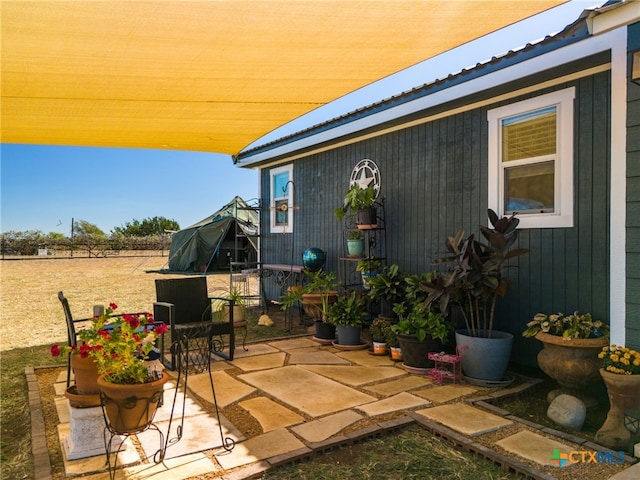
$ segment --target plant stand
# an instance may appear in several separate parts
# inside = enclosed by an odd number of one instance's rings
[[[433,361],[436,367],[429,369],[429,375],[433,380],[434,383],[439,384],[446,380],[451,381],[455,384],[463,382],[461,364],[461,356],[459,353],[455,354],[446,354],[442,352],[430,352],[428,355],[428,359]]]
[[[182,438],[184,431],[185,406],[187,401],[188,379],[189,373],[195,369],[189,364],[194,357],[190,349],[194,344],[199,351],[202,346],[197,342],[208,337],[209,343],[216,332],[216,325],[210,322],[190,323],[188,328],[181,328],[179,338],[174,341],[171,346],[171,352],[177,360],[177,368],[178,374],[168,424],[166,437],[153,421],[156,410],[149,414],[148,424],[143,428],[130,433],[117,432],[111,425],[106,416],[104,395],[101,393],[103,414],[105,423],[104,446],[106,453],[106,461],[109,472],[110,480],[115,480],[118,455],[123,449],[124,441],[120,442],[115,452],[112,448],[114,438],[119,435],[125,438],[133,434],[137,434],[143,431],[154,430],[159,434],[159,447],[152,457],[154,463],[164,463],[165,455],[168,448],[178,443]],[[198,362],[195,371],[200,372],[203,367],[208,371],[213,399],[222,446],[225,450],[230,452],[235,446],[235,441],[231,438],[224,436],[210,365],[211,361],[204,363],[200,357],[196,355]],[[183,376],[184,374],[184,384],[182,388],[182,410],[175,435],[171,437],[171,428],[174,420],[175,408]],[[150,405],[155,402],[159,408],[164,402],[164,391],[158,396],[154,395],[149,398],[137,398],[136,401],[147,401]],[[112,452],[116,454],[112,466],[111,456]]]

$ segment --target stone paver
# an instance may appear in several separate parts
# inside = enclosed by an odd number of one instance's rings
[[[304,422],[304,418],[283,406],[265,397],[258,397],[240,402],[240,406],[248,411],[261,425],[264,432],[266,432],[280,428],[286,427]]]
[[[188,454],[217,448],[222,446],[224,438],[230,438],[237,442],[243,441],[246,437],[239,432],[225,417],[221,414],[222,430],[222,437],[221,437],[219,424],[216,417],[205,414],[193,416],[185,416],[182,431],[182,437],[178,442],[170,444],[166,451],[166,458],[172,458]],[[150,429],[136,435],[147,457],[152,457],[159,448],[158,434]],[[180,415],[171,422],[171,430],[168,434],[169,421],[154,422],[163,434],[171,439],[177,439],[177,431],[181,423],[181,419]]]
[[[318,347],[318,344],[309,338],[305,337],[295,338],[268,342],[268,345],[283,351],[288,352],[296,349],[308,347]]]
[[[239,368],[245,371],[251,371],[275,368],[283,366],[287,355],[283,352],[269,354],[252,356],[237,359],[234,359],[234,365]]]
[[[397,377],[407,374],[398,369],[392,368],[371,367],[363,366],[341,366],[319,365],[310,365],[301,367],[313,372],[351,386],[359,386],[365,384]]]
[[[258,344],[252,344],[246,347],[249,349],[246,351],[241,348],[236,348],[234,355],[234,363],[238,359],[258,355],[262,355],[274,353],[278,353],[280,351],[278,349],[264,343],[260,343]]]
[[[475,436],[497,430],[513,423],[512,421],[503,418],[466,404],[458,403],[454,404],[447,404],[421,410],[415,412],[423,416],[469,436]]]
[[[255,392],[256,389],[236,380],[226,373],[222,372],[212,372],[217,402],[219,407],[223,408]],[[213,404],[213,395],[211,389],[210,379],[208,373],[202,374],[189,376],[188,383],[188,387],[191,391],[195,392],[205,400]]]
[[[239,378],[305,413],[314,417],[325,415],[373,401],[375,398],[297,366],[289,366],[281,368],[256,372],[240,375]]]
[[[365,413],[370,416],[380,415],[396,411],[409,409],[430,404],[429,402],[423,399],[406,392],[403,392],[398,394],[381,400],[357,407],[357,409]]]
[[[366,350],[344,351],[339,351],[336,355],[349,361],[364,366],[391,366],[396,364],[387,356],[382,356],[372,355]]]
[[[225,470],[237,467],[303,448],[306,446],[286,429],[278,429],[250,439],[235,446],[231,452],[222,452],[216,453],[216,459]]]
[[[65,475],[69,477],[82,475],[88,472],[94,472],[106,470],[106,454],[99,455],[73,460],[68,460],[63,452],[62,457],[64,463]],[[134,464],[140,462],[141,459],[134,446],[130,438],[125,441],[123,449],[118,454],[117,464],[125,466]],[[58,424],[58,435],[60,440],[61,452],[65,451],[63,440],[70,434],[70,424]],[[113,461],[115,461],[115,454],[112,454]]]
[[[414,375],[406,375],[395,380],[364,387],[365,390],[381,395],[387,396],[402,392],[403,392],[426,386],[431,384],[431,381],[427,378]]]
[[[318,442],[323,441],[336,434],[348,426],[364,418],[363,416],[352,410],[348,410],[334,414],[306,423],[292,427],[291,430],[309,442]]]
[[[302,364],[339,365],[350,365],[350,362],[328,351],[324,351],[316,349],[295,349],[290,352],[289,365]]]
[[[220,467],[202,453],[197,453],[176,458],[170,458],[165,460],[164,464],[147,464],[130,467],[117,471],[116,480],[174,480],[195,477],[201,475],[210,474],[220,470]],[[109,477],[102,477],[106,480]],[[87,480],[83,476],[83,480]]]
[[[477,391],[477,388],[459,385],[435,385],[431,388],[427,388],[414,391],[414,394],[437,403],[443,403],[468,395]]]
[[[559,467],[558,461],[553,462],[554,451],[558,451],[560,455],[567,455],[576,448],[530,431],[524,430],[496,442],[496,444],[505,449],[505,450],[542,465],[553,466]],[[563,468],[572,465],[571,463],[566,463]]]

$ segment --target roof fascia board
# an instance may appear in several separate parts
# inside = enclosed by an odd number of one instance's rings
[[[470,92],[478,92],[527,77],[533,73],[553,68],[612,48],[610,35],[606,33],[598,36],[592,36],[571,44],[503,68],[468,80],[464,82],[369,115],[318,133],[239,160],[238,166],[247,167],[292,154],[297,151],[335,140],[375,126],[443,104],[466,95]]]
[[[598,35],[614,29],[634,23],[640,20],[640,2],[636,0],[632,0],[621,4],[614,4],[609,9],[605,8],[599,11],[592,12],[587,18],[587,24],[589,31],[592,35]]]

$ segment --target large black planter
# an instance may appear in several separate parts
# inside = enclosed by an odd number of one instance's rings
[[[334,324],[329,323],[321,321],[315,321],[316,337],[317,338],[325,340],[335,340],[336,336],[336,328]]]
[[[439,352],[443,350],[443,344],[439,341],[427,336],[424,341],[420,342],[415,335],[409,335],[399,334],[398,337],[399,345],[402,351],[405,365],[418,368],[430,368],[434,367],[434,361],[428,360],[427,355],[430,352]]]

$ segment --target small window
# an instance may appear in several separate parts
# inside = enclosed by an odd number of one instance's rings
[[[271,233],[293,233],[293,213],[292,209],[293,201],[293,188],[292,184],[293,174],[293,165],[287,165],[287,166],[275,168],[270,171],[270,193],[272,201],[270,211]]]
[[[574,89],[570,88],[488,111],[489,131],[489,206],[501,215],[519,214],[521,228],[573,227],[573,109]]]

